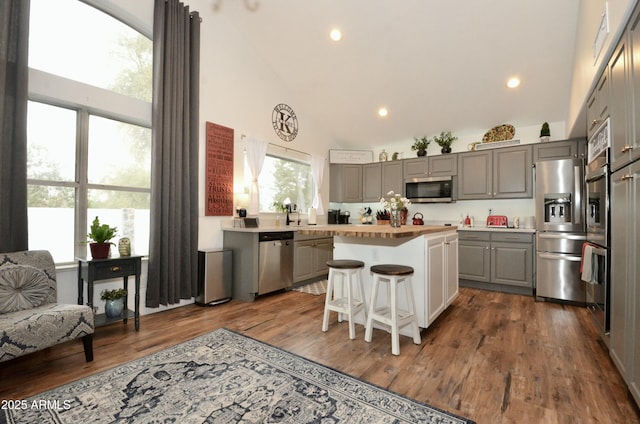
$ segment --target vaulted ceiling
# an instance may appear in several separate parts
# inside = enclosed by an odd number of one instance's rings
[[[334,0],[312,1],[290,0],[244,0],[245,5],[256,6],[254,11],[242,6],[242,2],[223,2],[223,11],[301,103],[292,106],[325,127],[337,142],[347,145],[380,144],[405,140],[414,136],[432,135],[448,129],[458,134],[482,133],[493,126],[505,123],[521,126],[539,125],[544,121],[559,122],[567,120],[579,0],[540,0],[536,1],[502,0],[475,1],[467,0]],[[335,27],[340,28],[344,37],[338,42],[330,41],[329,32]],[[506,87],[507,80],[514,76],[521,79],[521,85],[513,90]],[[381,106],[389,110],[387,118],[380,118],[376,113]]]

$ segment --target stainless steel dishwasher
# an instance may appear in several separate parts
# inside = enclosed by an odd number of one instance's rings
[[[294,248],[293,239],[294,235],[293,231],[284,231],[280,232],[263,232],[259,233],[259,264],[258,295],[260,295],[282,289],[291,287],[293,280],[293,258]]]

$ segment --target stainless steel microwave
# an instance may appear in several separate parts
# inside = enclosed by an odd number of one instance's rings
[[[456,190],[455,177],[449,176],[443,177],[426,177],[407,179],[405,181],[405,196],[413,203],[448,203],[456,200]]]

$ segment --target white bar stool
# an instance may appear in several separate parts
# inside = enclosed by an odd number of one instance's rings
[[[366,302],[365,301],[361,275],[361,271],[364,267],[364,262],[357,260],[328,260],[329,271],[322,329],[325,333],[328,329],[330,311],[338,312],[338,322],[342,322],[345,314],[349,322],[349,335],[350,339],[355,339],[355,333],[354,316],[361,311],[364,315],[365,323],[367,318]],[[337,278],[341,278],[341,288],[340,293],[337,293],[335,284]],[[358,297],[354,297],[354,289],[353,285],[358,292]]]
[[[399,355],[400,351],[399,344],[399,329],[407,325],[412,325],[413,341],[416,345],[421,343],[421,337],[415,310],[415,306],[411,282],[414,269],[409,266],[389,264],[374,265],[370,269],[374,277],[368,315],[365,330],[365,341],[370,342],[372,338],[373,325],[374,321],[391,327],[392,347],[392,355]],[[408,311],[398,310],[398,287],[399,283],[404,283],[407,302]],[[387,304],[377,308],[378,295],[380,283],[390,283],[387,287]]]

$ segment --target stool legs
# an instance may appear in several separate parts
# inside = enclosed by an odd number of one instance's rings
[[[349,323],[349,335],[350,339],[355,339],[355,322],[354,318],[357,313],[362,311],[366,322],[367,316],[367,311],[362,280],[360,274],[361,268],[349,269],[339,269],[329,268],[329,273],[322,329],[325,333],[328,330],[330,311],[338,312],[338,322],[342,322],[345,316]],[[336,289],[336,280],[339,276],[341,288],[339,295]],[[358,299],[354,297],[354,285],[357,292]]]
[[[399,342],[399,329],[404,326],[410,324],[412,328],[412,339],[415,344],[421,344],[421,338],[415,310],[413,293],[412,289],[410,276],[406,276],[398,277],[394,276],[386,277],[374,273],[374,277],[369,309],[365,331],[365,341],[369,343],[372,339],[373,323],[375,321],[388,325],[391,329],[392,349],[392,355],[399,355],[400,351]],[[383,280],[388,282],[387,291],[388,305],[380,308],[377,307],[377,298],[380,284]],[[398,284],[404,282],[406,297],[407,297],[408,311],[405,312],[398,309],[398,301],[397,297],[398,289]]]

